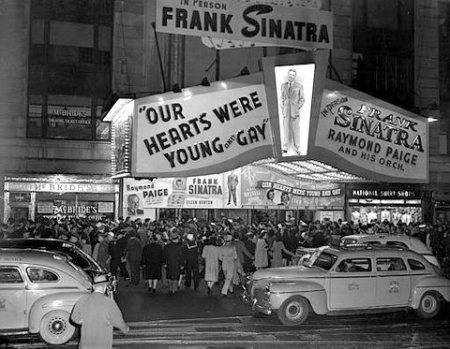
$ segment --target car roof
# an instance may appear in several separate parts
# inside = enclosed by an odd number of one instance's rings
[[[0,248],[0,263],[5,264],[17,263],[24,264],[30,264],[46,266],[57,268],[62,270],[71,274],[76,270],[67,263],[68,259],[63,255],[54,252],[30,249],[18,249]]]
[[[426,260],[422,255],[412,250],[406,249],[400,247],[392,246],[393,247],[385,246],[379,246],[365,245],[356,245],[348,247],[340,247],[339,249],[333,248],[328,248],[323,250],[336,255],[343,256],[349,256],[353,257],[356,255],[363,257],[372,257],[375,253],[375,256],[382,255],[397,255],[407,257],[411,257],[418,258],[421,260]]]
[[[77,246],[68,241],[56,239],[50,239],[40,238],[36,239],[32,238],[19,238],[17,239],[8,239],[0,240],[0,247],[7,246],[31,246],[44,245],[52,248],[59,247],[64,245],[68,247],[75,247]]]
[[[420,239],[406,235],[402,234],[403,235],[385,234],[355,234],[353,235],[346,236],[341,239],[343,239],[368,240],[381,241],[379,242],[390,241],[398,241],[407,244],[409,248],[417,252],[422,253],[430,253],[429,249]]]

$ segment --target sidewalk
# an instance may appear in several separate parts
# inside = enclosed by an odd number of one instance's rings
[[[236,292],[226,297],[221,297],[219,286],[215,285],[212,296],[207,296],[206,287],[202,279],[198,292],[191,289],[182,289],[173,296],[169,296],[167,288],[160,285],[156,294],[150,293],[142,280],[138,286],[127,286],[127,281],[120,281],[117,292],[115,294],[115,299],[123,313],[125,321],[129,322],[150,321],[162,320],[196,318],[214,318],[232,316],[243,316],[251,314],[251,310],[248,306],[244,304],[240,297],[240,290],[236,287]]]

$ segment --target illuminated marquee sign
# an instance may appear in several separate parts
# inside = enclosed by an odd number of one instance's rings
[[[165,177],[201,175],[222,172],[261,159],[273,156],[272,141],[272,134],[266,97],[265,86],[261,83],[262,73],[245,77],[245,81],[254,81],[255,83],[226,81],[214,84],[208,88],[201,87],[188,89],[179,94],[169,93],[141,98],[135,101],[135,118],[133,122],[132,175],[136,177]]]
[[[347,172],[381,181],[398,182],[426,182],[428,178],[428,125],[427,120],[397,107],[354,90],[344,85],[329,81],[323,95],[320,114],[318,118],[315,138],[316,158]]]

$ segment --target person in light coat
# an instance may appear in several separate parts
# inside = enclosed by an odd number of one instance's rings
[[[258,236],[257,243],[256,241],[255,258],[254,264],[256,268],[257,269],[266,268],[268,265],[268,253],[267,255],[268,246],[264,238],[265,232],[266,231],[261,231]]]
[[[95,289],[92,293],[82,296],[76,303],[71,314],[71,320],[76,324],[81,325],[81,333],[79,345],[79,349],[103,349],[112,348],[113,338],[113,328],[118,328],[125,334],[129,332],[129,326],[125,323],[121,312],[115,301],[107,295],[100,289]]]
[[[207,240],[202,252],[202,256],[205,260],[205,273],[204,280],[206,281],[208,289],[208,295],[212,295],[212,288],[214,284],[218,281],[219,271],[219,263],[220,251],[219,247],[215,246],[215,242],[213,238],[209,238],[211,239]]]
[[[225,281],[221,292],[223,296],[227,296],[228,291],[233,292],[233,285],[232,283],[235,272],[236,261],[238,258],[237,253],[235,248],[232,244],[232,235],[225,235],[225,244],[220,247],[220,254],[219,258],[222,262],[222,268],[225,277]]]

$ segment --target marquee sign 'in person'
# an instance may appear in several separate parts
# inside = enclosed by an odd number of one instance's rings
[[[339,159],[332,164],[351,173],[364,175],[361,170],[368,170],[380,180],[415,181],[426,181],[428,177],[428,126],[425,118],[414,116],[406,111],[347,88],[343,91],[324,90],[321,113],[319,117],[315,145],[333,153],[334,157],[346,161],[351,166],[346,166]],[[334,161],[329,157],[323,161]]]
[[[133,161],[132,171],[134,176],[184,176],[213,173],[231,169],[244,164],[273,155],[271,133],[264,86],[260,84],[193,95],[188,89],[180,98],[163,100],[175,96],[170,94],[142,98],[136,101],[135,112],[137,116],[134,128],[135,133],[133,157],[139,160]]]
[[[165,0],[157,0],[156,27],[160,32],[198,36],[208,36],[230,40],[239,40],[301,48],[318,48],[331,49],[333,45],[332,38],[332,12],[313,10],[304,8],[280,6],[272,4],[255,4],[235,1]]]

